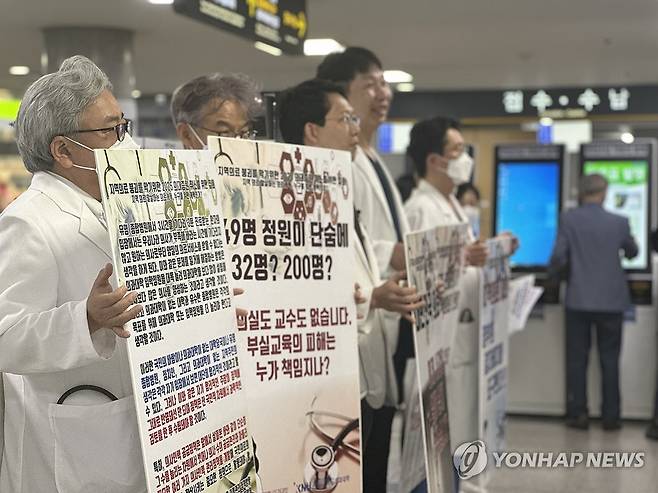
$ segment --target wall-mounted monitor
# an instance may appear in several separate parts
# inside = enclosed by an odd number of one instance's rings
[[[652,219],[652,171],[654,159],[655,146],[653,140],[628,144],[620,142],[605,142],[586,144],[581,147],[581,175],[597,173],[603,175],[609,183],[607,196],[603,205],[609,211],[628,218],[631,231],[639,247],[639,254],[633,259],[622,259],[622,265],[627,271],[637,273],[646,273],[651,271],[651,251],[649,241]]]
[[[494,204],[493,202],[494,235],[508,230],[520,239],[520,247],[510,259],[510,266],[517,271],[542,272],[547,268],[557,233],[562,197],[561,188],[564,159],[564,147],[560,145],[502,145],[496,147]]]

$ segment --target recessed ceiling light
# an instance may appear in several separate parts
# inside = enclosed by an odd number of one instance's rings
[[[384,70],[384,76],[385,80],[389,83],[409,83],[413,81],[413,76],[405,71],[399,70]]]
[[[282,54],[282,50],[280,48],[258,41],[254,43],[255,48],[256,48],[269,54],[275,56],[279,56]]]
[[[341,52],[345,50],[344,46],[335,40],[330,38],[324,38],[320,39],[307,39],[304,43],[304,54],[307,56],[324,56],[334,52]]]
[[[174,0],[149,0],[147,1],[151,4],[158,5],[170,5],[174,3]]]
[[[635,139],[633,134],[629,132],[625,132],[621,134],[621,141],[627,144],[631,144],[633,143]]]
[[[399,92],[413,92],[415,89],[415,85],[412,83],[401,83],[397,84],[396,89]]]
[[[9,69],[9,73],[12,75],[28,75],[30,72],[30,68],[27,66],[11,66]]]
[[[131,96],[136,99],[141,97],[141,91],[137,89],[135,89],[131,91]]]

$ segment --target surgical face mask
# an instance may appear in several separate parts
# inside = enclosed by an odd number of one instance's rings
[[[480,208],[470,205],[465,205],[463,208],[467,219],[473,231],[475,237],[479,237],[480,227]]]
[[[457,186],[470,180],[474,164],[473,159],[464,151],[458,158],[449,160],[447,165],[446,174],[452,179],[453,183]]]
[[[130,134],[126,133],[122,141],[117,140],[113,145],[108,148],[108,150],[136,150],[141,148],[132,138]],[[93,152],[95,150],[79,142],[66,136],[62,136],[72,142],[88,150]],[[74,167],[87,170],[96,172],[96,167],[85,166],[73,164],[73,168]]]
[[[195,137],[202,146],[203,149],[207,151],[208,147],[207,143],[204,143],[203,141],[195,130],[192,125],[188,124],[188,126],[194,135]]]

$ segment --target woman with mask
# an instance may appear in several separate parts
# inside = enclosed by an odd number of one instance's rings
[[[480,233],[480,192],[472,183],[468,182],[459,185],[456,190],[455,196],[460,204],[463,208],[475,237],[479,237]]]

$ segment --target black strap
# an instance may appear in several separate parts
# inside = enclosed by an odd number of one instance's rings
[[[365,246],[364,237],[359,218],[360,216],[360,211],[354,208],[354,228],[365,255],[368,262],[370,262],[367,251]]]
[[[94,391],[102,394],[108,397],[112,402],[119,399],[112,393],[104,388],[93,385],[80,385],[72,388],[68,390],[58,399],[57,404],[59,405],[63,404],[66,399],[71,395],[76,392],[85,390]]]
[[[402,242],[402,236],[398,214],[392,188],[381,163],[375,158],[368,156],[369,159],[374,169],[377,174],[383,189],[389,208],[389,209],[394,225],[398,242]]]

